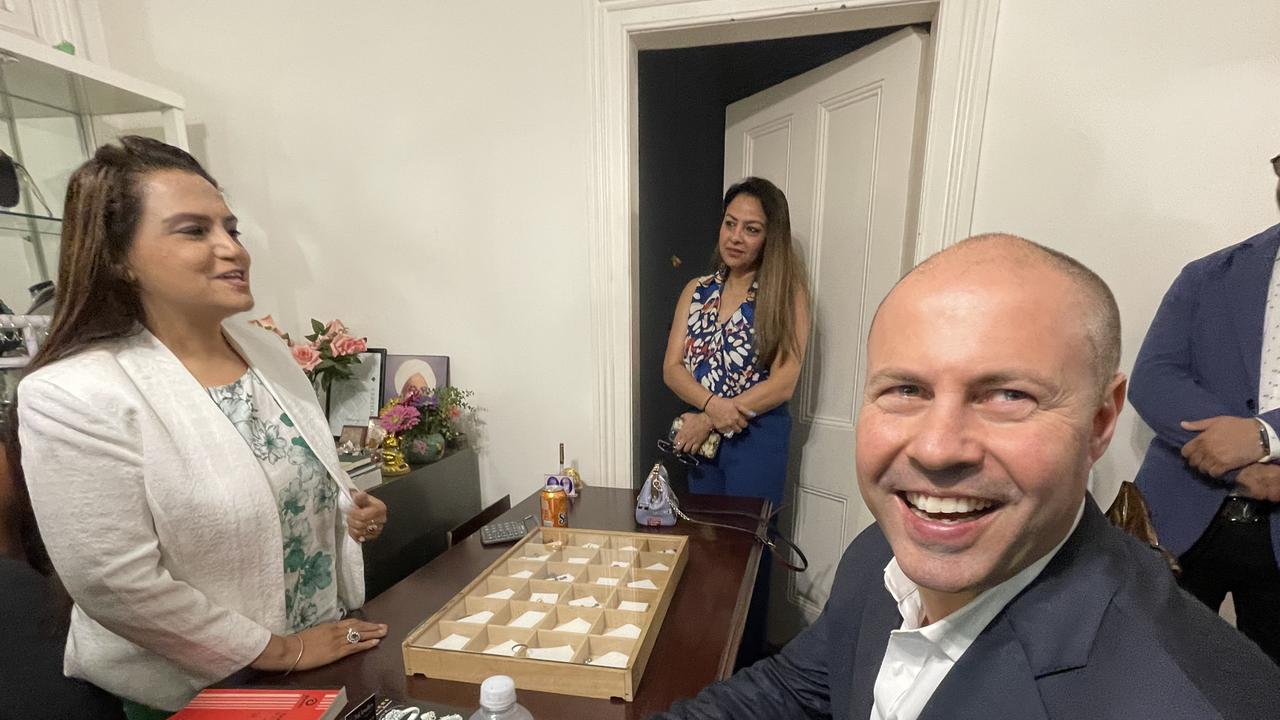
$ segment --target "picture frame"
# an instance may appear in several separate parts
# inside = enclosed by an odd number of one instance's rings
[[[347,425],[343,426],[339,435],[337,443],[339,447],[343,447],[349,443],[358,450],[364,450],[369,432],[369,427],[367,423],[363,425]]]
[[[386,436],[386,432],[379,423],[377,417],[370,417],[367,424],[366,442],[365,447],[370,450],[381,447],[381,445]]]
[[[387,356],[383,384],[384,397],[389,399],[400,395],[406,383],[415,378],[427,388],[440,388],[449,385],[449,357],[436,355],[403,355],[391,354]]]
[[[378,414],[387,397],[384,392],[387,358],[386,348],[369,348],[360,354],[358,362],[352,366],[352,378],[334,381],[329,389],[325,407],[332,435],[338,438],[347,426],[367,427],[368,418]]]

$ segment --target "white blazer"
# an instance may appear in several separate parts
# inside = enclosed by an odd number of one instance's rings
[[[163,710],[179,710],[199,690],[250,664],[266,646],[272,633],[284,634],[286,621],[281,530],[277,503],[267,477],[248,445],[183,364],[153,335],[145,330],[43,367],[22,380],[18,389],[22,463],[39,527],[55,567],[74,601],[64,663],[65,674],[87,680],[116,695]],[[342,490],[339,506],[342,517],[353,507],[330,432],[312,389],[279,337],[235,318],[223,326],[226,335],[258,374]],[[356,609],[365,601],[361,547],[342,531],[337,562],[338,594],[343,606]]]

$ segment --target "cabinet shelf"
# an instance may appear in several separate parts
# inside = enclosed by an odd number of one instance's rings
[[[29,236],[33,230],[41,235],[60,236],[62,226],[62,219],[56,217],[30,214],[11,210],[0,209],[0,233],[8,234],[12,233],[21,235],[25,237]]]
[[[102,145],[129,133],[154,137],[184,149],[188,147],[181,95],[85,59],[49,47],[39,41],[0,29],[0,149],[24,167],[19,206],[0,212],[0,298],[11,303],[27,296],[29,286],[56,277],[62,226],[62,207],[70,175]],[[35,197],[41,194],[49,207]]]

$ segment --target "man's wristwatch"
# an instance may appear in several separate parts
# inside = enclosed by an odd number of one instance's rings
[[[1271,450],[1270,439],[1266,427],[1261,420],[1258,420],[1259,443],[1262,450],[1264,460],[1270,457],[1272,453]]]

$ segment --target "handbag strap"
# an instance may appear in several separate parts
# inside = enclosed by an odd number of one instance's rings
[[[690,523],[700,525],[725,529],[748,534],[772,553],[773,559],[787,569],[802,574],[809,568],[809,561],[799,546],[784,535],[775,527],[773,521],[786,506],[781,506],[775,510],[762,522],[759,516],[737,511],[715,510],[690,510],[697,514],[741,517],[757,522],[757,529],[753,530],[726,524],[697,520],[689,516],[680,506],[675,493],[668,488],[671,505],[678,517]],[[777,549],[780,543],[789,557],[792,553],[799,561],[799,565],[793,563]]]

